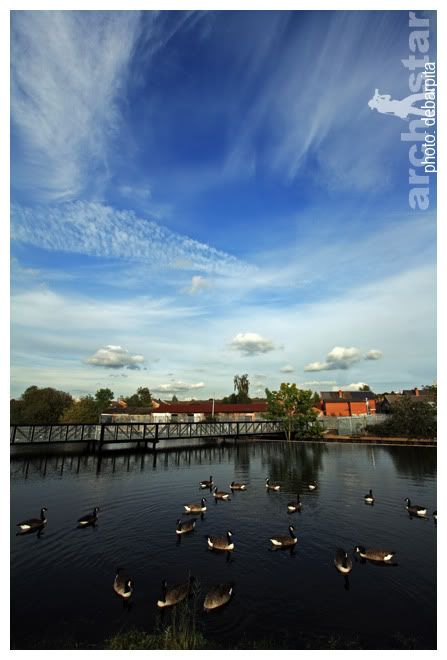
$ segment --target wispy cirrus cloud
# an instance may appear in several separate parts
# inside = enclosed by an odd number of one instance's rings
[[[13,130],[19,141],[21,157],[19,170],[15,174],[14,184],[19,188],[25,185],[33,189],[37,198],[54,201],[74,198],[82,192],[92,177],[106,176],[108,168],[108,142],[120,125],[120,104],[134,47],[139,34],[140,12],[17,11],[12,14],[12,61],[11,113]]]
[[[108,345],[99,349],[91,356],[86,360],[87,364],[101,367],[117,369],[118,368],[139,369],[141,364],[144,363],[144,356],[140,355],[131,355],[128,350],[116,345]]]
[[[204,382],[194,383],[188,383],[180,381],[174,381],[170,383],[161,384],[153,388],[153,392],[172,393],[182,392],[201,389],[205,386]]]
[[[89,255],[105,257],[118,257],[140,261],[144,261],[151,266],[201,271],[218,274],[255,273],[257,269],[229,254],[175,232],[151,220],[142,218],[132,211],[120,210],[95,202],[78,201],[47,207],[30,208],[19,205],[12,205],[12,239],[50,250],[79,253]],[[203,278],[195,281],[197,290],[198,285],[205,282]]]
[[[287,364],[285,365],[278,370],[282,373],[293,373],[295,370],[293,366],[289,364]]]

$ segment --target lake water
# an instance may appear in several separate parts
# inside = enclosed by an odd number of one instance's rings
[[[339,634],[360,639],[365,648],[397,648],[405,639],[417,648],[436,648],[436,526],[430,514],[436,507],[436,450],[432,448],[310,443],[302,445],[276,442],[162,453],[157,456],[136,454],[98,457],[37,458],[11,461],[11,648],[56,648],[76,643],[100,648],[106,638],[133,626],[150,632],[159,616],[156,600],[161,597],[161,578],[166,577],[170,585],[185,581],[189,573],[197,577],[202,589],[227,580],[235,583],[234,597],[223,610],[200,615],[199,624],[206,638],[220,644],[236,644],[239,640],[280,639],[291,648],[300,648],[303,636]],[[380,566],[355,560],[348,585],[332,564],[337,546],[351,553],[356,544],[395,550],[397,566]],[[186,502],[199,502],[202,495],[207,497],[208,511],[197,523],[195,531],[178,539],[174,528]],[[125,567],[136,584],[131,607],[126,608],[111,588],[117,566]],[[231,480],[247,482],[247,491],[234,493],[230,502],[215,502],[209,491],[201,491],[197,483],[212,476],[221,490],[227,490]],[[16,536],[18,520],[37,516],[42,506],[48,507],[48,523],[41,535]],[[231,554],[208,551],[205,535],[224,533],[231,528],[236,549]],[[272,551],[269,539],[272,534],[286,534],[292,521],[299,539],[293,552],[286,550]],[[96,527],[76,529],[76,520],[96,506],[101,509]],[[428,508],[428,520],[410,518],[405,509],[405,497]],[[301,493],[302,512],[288,515],[287,503]],[[282,484],[281,492],[266,492],[265,477]],[[374,506],[364,505],[363,496],[371,487],[376,498]],[[319,482],[319,489],[311,493],[304,487],[312,478]]]

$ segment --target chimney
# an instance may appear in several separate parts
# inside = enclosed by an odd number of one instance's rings
[[[338,392],[339,398],[343,398],[343,391],[340,389]]]
[[[419,389],[417,388],[416,387],[414,391],[416,396],[419,396]]]

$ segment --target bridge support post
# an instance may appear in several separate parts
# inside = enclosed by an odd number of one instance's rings
[[[104,424],[101,424],[100,434],[99,445],[99,453],[100,451],[101,453],[104,442],[105,426]]]
[[[160,424],[156,423],[155,430],[155,437],[152,444],[152,450],[154,454],[156,451],[156,446],[158,443],[159,425]]]

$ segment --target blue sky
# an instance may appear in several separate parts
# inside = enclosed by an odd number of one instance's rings
[[[249,373],[252,396],[287,381],[316,390],[367,384],[380,391],[431,383],[436,376],[435,331],[435,179],[430,179],[430,208],[416,212],[408,206],[408,143],[400,141],[404,120],[374,112],[367,105],[376,87],[398,99],[409,95],[408,74],[401,61],[409,55],[408,12],[250,12],[41,12],[23,11],[11,13],[11,194],[12,204],[11,393],[18,396],[29,384],[58,387],[79,395],[107,386],[125,396],[143,384],[160,397],[203,398],[231,393],[234,374]],[[430,56],[435,57],[435,17],[430,12]]]

